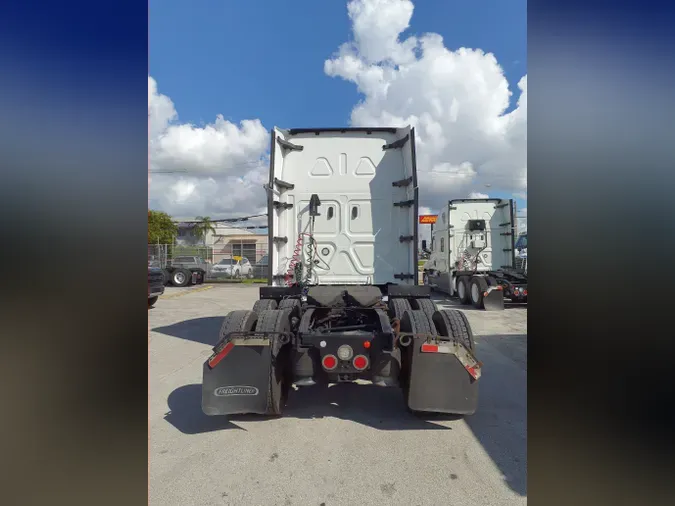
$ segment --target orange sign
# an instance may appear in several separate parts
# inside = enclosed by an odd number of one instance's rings
[[[419,218],[419,223],[422,224],[433,224],[437,222],[438,215],[420,215]]]

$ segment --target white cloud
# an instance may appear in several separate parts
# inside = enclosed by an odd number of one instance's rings
[[[489,195],[484,193],[476,192],[471,192],[468,196],[467,198],[472,199],[484,199],[489,198]]]
[[[416,127],[419,178],[422,204],[438,207],[445,201],[466,195],[471,187],[489,185],[497,190],[522,193],[526,191],[527,95],[527,75],[518,82],[521,93],[516,108],[506,115],[512,95],[502,69],[493,54],[478,49],[460,48],[453,50],[446,48],[440,35],[432,33],[402,38],[401,33],[409,28],[414,6],[410,0],[351,0],[348,4],[348,14],[352,23],[353,41],[343,44],[334,56],[323,64],[326,75],[342,78],[355,84],[364,98],[352,109],[351,123],[356,126],[392,125],[399,126],[410,124]]]
[[[149,178],[149,207],[165,211],[174,216],[189,217],[199,215],[208,215],[212,217],[237,216],[257,213],[264,206],[265,196],[262,186],[267,180],[267,152],[269,145],[269,134],[258,119],[241,121],[238,126],[218,115],[213,123],[200,127],[190,124],[178,122],[178,115],[170,98],[159,93],[156,81],[150,75],[148,79],[149,89],[148,116],[149,120],[149,153],[151,170],[185,172],[180,174],[152,174]]]
[[[527,75],[518,82],[521,92],[516,108],[505,115],[513,96],[502,69],[493,54],[478,49],[446,48],[440,35],[432,33],[408,36],[403,33],[410,29],[414,6],[411,0],[352,0],[346,5],[353,32],[352,41],[341,45],[335,55],[324,63],[324,73],[353,82],[364,97],[353,109],[350,117],[353,125],[412,125],[416,127],[421,204],[437,210],[451,198],[459,198],[487,185],[494,191],[511,193],[526,199]],[[235,124],[218,115],[211,124],[203,126],[181,123],[172,99],[160,93],[155,79],[149,76],[149,150],[151,169],[156,170],[186,170],[185,174],[153,174],[150,179],[149,205],[179,216],[205,214],[216,216],[247,214],[264,210],[264,191],[262,187],[267,178],[267,157],[269,134],[259,120],[251,119]]]

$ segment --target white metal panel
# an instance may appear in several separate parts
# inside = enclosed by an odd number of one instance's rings
[[[453,226],[448,232],[450,246],[449,259],[449,264],[452,269],[463,251],[467,251],[473,256],[480,254],[481,261],[478,265],[478,271],[496,270],[512,264],[511,250],[511,236],[506,234],[512,232],[510,224],[510,212],[509,201],[493,199],[487,200],[480,199],[472,200],[468,199],[464,201],[452,201],[448,209],[448,223]],[[486,221],[486,234],[487,244],[485,248],[470,248],[471,234],[481,235],[481,232],[470,232],[467,227],[468,221],[473,219],[482,219]],[[497,207],[501,204],[506,204],[505,206]]]
[[[383,150],[383,146],[410,134],[410,128],[399,128],[396,132],[336,131],[315,133],[311,132],[292,135],[287,131],[275,129],[274,134],[287,141],[303,147],[302,151],[283,149],[275,142],[272,176],[296,186],[292,189],[275,188],[274,200],[293,204],[293,208],[272,210],[271,235],[289,238],[286,244],[272,244],[273,275],[286,275],[301,233],[309,231],[309,202],[312,194],[317,194],[321,203],[313,234],[317,247],[319,263],[314,266],[315,277],[310,281],[317,284],[368,284],[395,283],[414,284],[414,280],[400,280],[393,277],[397,273],[417,273],[414,265],[414,241],[400,242],[398,237],[414,235],[416,228],[415,206],[395,207],[394,202],[414,199],[414,186],[394,187],[393,182],[413,176],[413,159],[410,140],[402,148]],[[273,285],[284,285],[283,280],[276,278]],[[308,244],[306,236],[302,244]]]

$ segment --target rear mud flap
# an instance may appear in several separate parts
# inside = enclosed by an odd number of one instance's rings
[[[421,341],[416,338],[412,344],[412,356],[407,404],[409,408],[414,411],[470,415],[476,411],[478,402],[478,381],[472,377],[465,367],[455,355],[440,353],[425,353],[421,351]]]
[[[500,290],[493,290],[488,293],[488,295],[483,297],[482,302],[483,308],[487,311],[495,311],[504,310],[504,301],[503,292]]]
[[[202,409],[205,414],[210,416],[236,414],[266,414],[267,410],[272,362],[272,348],[267,340],[256,340],[267,344],[259,344],[255,345],[243,344],[234,345],[226,356],[211,368],[208,359],[203,366],[202,399]]]

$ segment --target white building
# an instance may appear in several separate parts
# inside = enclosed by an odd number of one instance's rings
[[[231,256],[245,256],[253,263],[259,262],[260,258],[267,254],[268,242],[268,237],[265,229],[249,229],[238,227],[232,224],[218,222],[213,224],[216,232],[208,231],[204,238],[199,238],[194,234],[195,218],[179,218],[174,220],[178,226],[178,233],[175,244],[187,246],[201,246],[207,248],[211,251],[209,261],[216,263],[222,259]]]

